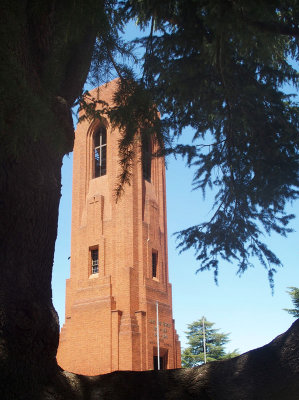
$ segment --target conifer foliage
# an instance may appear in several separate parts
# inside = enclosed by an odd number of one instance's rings
[[[204,364],[204,345],[206,349],[206,362],[228,359],[239,355],[236,349],[231,353],[225,353],[225,346],[229,341],[229,334],[219,332],[219,329],[214,328],[215,324],[206,320],[203,316],[200,320],[195,321],[191,324],[188,325],[188,329],[186,333],[188,341],[188,347],[182,351],[182,366],[186,368],[190,368]],[[205,339],[205,346],[204,343],[204,337]],[[204,320],[204,326],[203,323],[203,318]]]
[[[283,309],[286,311],[290,314],[296,318],[299,318],[299,288],[295,287],[289,287],[288,293],[291,297],[292,303],[293,301],[294,308],[290,309]]]
[[[193,186],[204,194],[209,187],[216,193],[212,217],[207,221],[198,221],[194,226],[185,228],[177,234],[180,250],[194,249],[199,263],[198,271],[213,270],[216,282],[220,260],[233,261],[238,265],[237,273],[242,274],[252,263],[252,256],[256,257],[266,270],[271,287],[274,274],[281,263],[277,256],[270,250],[262,239],[263,234],[274,232],[284,236],[292,230],[287,226],[294,215],[285,213],[285,205],[298,197],[299,179],[298,131],[299,115],[294,96],[284,93],[283,88],[287,83],[295,92],[298,86],[298,75],[292,63],[298,59],[299,9],[296,1],[253,1],[193,0],[143,1],[132,0],[122,2],[115,10],[114,21],[128,22],[134,19],[145,34],[129,46],[114,36],[112,41],[102,37],[101,44],[120,78],[119,91],[115,98],[115,107],[107,112],[112,122],[123,129],[124,137],[119,145],[124,173],[120,176],[120,186],[130,180],[128,172],[132,161],[134,144],[149,134],[160,142],[164,154],[175,153],[185,157],[187,165],[195,168]],[[193,127],[192,143],[183,144],[176,141],[186,127]],[[134,61],[134,68],[117,56],[119,48],[123,58],[129,54]],[[152,117],[157,107],[161,115],[161,121]],[[132,51],[134,44],[139,52]]]

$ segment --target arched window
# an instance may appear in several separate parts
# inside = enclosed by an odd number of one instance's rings
[[[93,137],[94,151],[94,178],[102,176],[106,174],[106,162],[107,140],[107,135],[106,128],[102,126],[95,132]]]

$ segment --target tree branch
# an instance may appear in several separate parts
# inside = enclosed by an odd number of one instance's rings
[[[289,25],[281,23],[268,22],[260,21],[253,21],[243,16],[243,20],[250,25],[254,26],[256,28],[265,33],[272,33],[299,38],[299,28],[297,27],[290,27]]]
[[[77,375],[62,371],[54,379],[53,384],[49,386],[45,394],[48,400],[59,398],[78,400],[89,400],[100,396],[102,400],[140,399],[147,400],[159,399],[178,400],[193,400],[197,399],[204,400],[250,400],[254,399],[273,400],[293,400],[298,398],[299,388],[299,320],[297,320],[288,331],[281,335],[265,346],[248,352],[237,357],[223,361],[211,362],[196,368],[159,371],[133,372],[123,371],[92,377]]]

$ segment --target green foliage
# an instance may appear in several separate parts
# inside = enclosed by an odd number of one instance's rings
[[[188,341],[188,346],[182,353],[182,366],[186,368],[194,367],[204,363],[204,351],[203,328],[203,318],[188,325],[188,331],[186,333]],[[207,362],[228,359],[239,355],[236,349],[231,353],[226,353],[224,347],[229,341],[229,334],[220,333],[218,329],[213,328],[214,323],[204,320],[205,329],[206,349],[206,358]]]
[[[163,154],[181,154],[186,160],[187,165],[195,168],[193,186],[204,194],[208,188],[216,192],[212,218],[176,233],[181,251],[193,248],[200,263],[198,271],[213,270],[216,283],[220,259],[237,262],[239,275],[252,265],[252,256],[256,256],[266,270],[271,288],[277,267],[281,266],[280,261],[261,239],[262,235],[274,232],[284,236],[292,230],[287,227],[293,216],[285,213],[286,203],[298,198],[299,178],[298,132],[299,120],[298,106],[291,95],[283,94],[283,87],[287,84],[297,90],[299,76],[289,60],[298,58],[298,27],[299,7],[293,0],[277,1],[260,1],[186,0],[150,1],[130,0],[115,4],[111,17],[114,22],[112,34],[99,34],[96,54],[104,57],[120,78],[119,91],[116,95],[114,108],[106,111],[115,125],[119,126],[124,133],[120,146],[121,163],[124,172],[120,177],[120,188],[131,179],[129,172],[134,154],[134,145],[153,135],[159,141]],[[125,23],[134,19],[148,35],[129,44],[122,42],[120,33]],[[175,141],[186,127],[192,127],[194,133],[191,144],[179,144]],[[161,122],[155,117],[156,107],[161,114]],[[126,62],[124,58],[133,59],[136,66]]]
[[[295,308],[291,309],[283,309],[286,311],[290,314],[296,318],[299,318],[299,288],[295,287],[289,287],[287,292],[291,297],[291,299]]]

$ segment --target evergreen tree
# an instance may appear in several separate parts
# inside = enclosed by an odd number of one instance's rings
[[[287,291],[291,297],[291,299],[295,308],[291,309],[283,309],[286,311],[290,314],[296,318],[299,318],[299,288],[295,287],[289,287],[289,290]]]
[[[204,347],[206,350],[206,360],[207,362],[231,358],[239,355],[236,349],[231,353],[225,353],[225,346],[229,341],[229,334],[219,332],[219,329],[214,328],[215,324],[205,320],[205,316],[199,320],[195,321],[191,324],[189,324],[187,332],[188,346],[182,353],[182,366],[188,368],[194,367],[203,364],[205,359],[204,354]],[[205,338],[205,344],[204,341],[204,336]]]
[[[299,8],[293,0],[278,1],[256,0],[250,2],[214,0],[209,1],[195,0],[142,1],[132,0],[123,3],[124,7],[117,10],[115,19],[123,21],[137,20],[141,29],[147,29],[148,35],[136,41],[139,53],[143,57],[134,56],[134,65],[139,62],[139,70],[119,62],[118,52],[120,48],[123,54],[132,54],[128,46],[124,46],[114,30],[113,35],[102,35],[98,41],[99,54],[105,54],[120,78],[119,93],[115,95],[116,107],[107,111],[111,121],[126,132],[120,144],[123,172],[120,177],[119,194],[124,183],[129,182],[134,143],[152,136],[158,141],[165,154],[173,153],[185,156],[187,165],[195,168],[193,186],[204,194],[207,188],[213,188],[216,192],[213,215],[209,221],[198,221],[193,227],[187,227],[178,233],[180,251],[194,248],[199,264],[198,271],[213,270],[216,282],[220,259],[237,262],[239,275],[252,265],[251,257],[255,255],[266,270],[271,287],[275,271],[282,263],[261,239],[264,233],[269,234],[274,231],[284,236],[289,232],[288,223],[295,216],[284,213],[286,203],[297,198],[299,191],[299,169],[298,142],[299,112],[293,96],[284,94],[282,85],[289,84],[296,90],[299,76],[289,60],[298,58],[298,30]],[[176,144],[176,140],[186,126],[194,128],[193,141],[189,144]],[[162,119],[155,117],[158,108]]]

